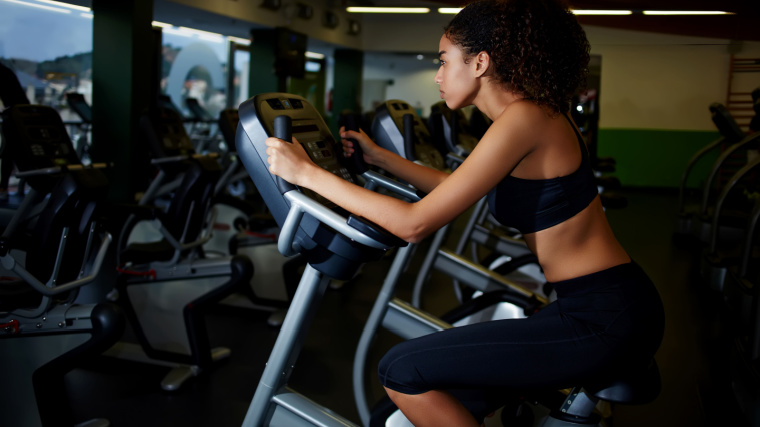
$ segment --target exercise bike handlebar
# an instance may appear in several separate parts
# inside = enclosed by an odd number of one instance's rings
[[[37,291],[46,296],[55,296],[82,286],[91,282],[96,278],[100,271],[112,238],[111,233],[105,233],[99,246],[95,260],[91,269],[87,275],[63,284],[56,284],[57,272],[61,266],[63,249],[60,251],[55,264],[53,276],[47,283],[43,283],[28,271],[11,256],[7,255],[0,257],[3,267],[16,273],[33,288]],[[68,232],[68,228],[66,228],[61,239],[61,249],[65,246],[66,235]]]
[[[24,178],[32,176],[52,175],[67,171],[94,169],[104,169],[112,166],[112,163],[94,163],[90,165],[74,164],[62,166],[58,166],[17,172],[16,175],[19,178]]]
[[[284,115],[280,115],[274,118],[273,133],[274,137],[278,138],[292,144],[292,120],[290,116]],[[281,194],[285,195],[285,193],[296,190],[295,186],[282,178],[276,175],[277,186]]]
[[[278,242],[278,249],[285,256],[293,256],[299,253],[301,249],[296,238],[297,231],[305,213],[307,213],[319,221],[354,241],[372,248],[387,250],[402,243],[400,239],[394,240],[390,234],[384,234],[357,217],[346,218],[320,203],[298,191],[294,185],[278,176],[276,178],[278,189],[290,203],[290,209],[282,226]],[[275,116],[273,133],[275,137],[292,143],[292,119],[285,115]],[[358,230],[357,225],[365,231]],[[372,238],[365,233],[373,234]]]
[[[359,143],[355,139],[351,138],[348,140],[353,142],[354,154],[350,158],[351,165],[352,165],[356,174],[363,174],[369,171],[369,169],[363,158],[363,151]],[[345,117],[346,123],[346,129],[349,130],[359,132],[359,127],[354,115],[349,115]]]
[[[376,172],[369,170],[361,174],[363,178],[366,180],[370,181],[378,186],[382,187],[408,199],[414,202],[421,200],[424,196],[418,190],[400,183]]]

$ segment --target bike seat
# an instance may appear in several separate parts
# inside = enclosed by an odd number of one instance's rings
[[[659,370],[655,360],[654,359],[642,370],[631,370],[621,377],[612,381],[589,384],[584,387],[589,394],[600,399],[613,403],[628,404],[646,404],[656,399],[660,392],[661,388],[661,380]]]

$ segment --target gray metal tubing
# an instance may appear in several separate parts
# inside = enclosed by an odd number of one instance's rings
[[[216,195],[220,194],[223,190],[232,180],[233,174],[239,170],[241,165],[240,161],[236,156],[227,154],[229,155],[227,156],[233,159],[222,175],[215,186],[214,193]],[[247,173],[246,171],[246,176],[248,176]]]
[[[593,411],[597,404],[599,399],[591,397],[583,390],[579,387],[575,387],[571,392],[560,409],[561,412],[584,417],[589,416]]]
[[[21,204],[17,209],[17,210],[6,227],[2,235],[3,237],[7,238],[13,235],[21,221],[25,220],[29,217],[29,213],[36,207],[38,203],[44,200],[45,195],[38,192],[32,188],[24,197]]]
[[[329,279],[311,266],[307,265],[294,296],[255,393],[250,405],[243,423],[243,427],[258,427],[266,424],[272,416],[277,404],[273,399],[281,390],[286,385],[301,348],[302,343],[328,284]]]
[[[306,212],[334,230],[359,243],[372,248],[381,249],[389,249],[389,247],[367,236],[350,226],[346,222],[346,218],[343,217],[298,191],[292,190],[283,195],[291,204],[290,210],[283,225],[278,243],[278,248],[283,255],[288,256],[296,255],[298,248],[293,248],[294,240],[298,225],[305,212]]]
[[[459,241],[456,247],[455,252],[458,254],[462,254],[478,221],[480,214],[487,202],[487,198],[483,197],[474,205],[472,213],[469,218],[465,226]]]
[[[702,214],[707,214],[708,206],[710,189],[717,175],[718,170],[728,157],[736,151],[756,141],[760,136],[760,132],[757,132],[746,137],[741,141],[729,147],[726,151],[721,154],[714,164],[706,182],[704,187],[700,212]]]
[[[357,427],[355,424],[336,413],[324,407],[302,395],[288,388],[274,397],[274,401],[277,405],[275,412],[269,424],[270,427],[291,427],[299,425],[304,425],[324,427],[336,427],[340,426],[349,427]]]
[[[482,291],[487,291],[499,289],[510,289],[529,297],[533,296],[542,304],[549,302],[544,298],[524,288],[520,285],[486,268],[448,250],[444,248],[439,251],[435,261],[435,268],[440,271],[446,274],[456,278],[471,288]]]
[[[455,250],[455,253],[462,255],[468,242],[471,240],[471,236],[480,216],[480,214],[487,202],[487,198],[483,196],[473,207],[472,212],[463,230]],[[462,298],[460,284],[457,280],[453,280],[453,289],[458,300],[461,302]],[[473,249],[473,261],[477,261],[476,253]],[[439,248],[431,248],[431,250],[436,250]]]
[[[159,195],[159,189],[163,183],[167,175],[165,171],[159,168],[159,171],[151,182],[149,186],[146,190],[141,198],[138,202],[138,205],[145,205],[149,202],[153,200],[158,193]]]
[[[162,235],[176,250],[181,251],[201,246],[210,240],[212,236],[213,228],[211,225],[207,227],[199,238],[189,243],[181,243],[165,228],[160,220],[156,219],[154,222],[154,226],[159,230]],[[217,216],[217,212],[215,208],[211,208],[210,217],[207,221],[208,224],[214,224]],[[194,207],[194,203],[190,207],[191,211]],[[187,221],[191,220],[188,217]],[[187,229],[187,224],[184,228]]]
[[[422,290],[426,281],[427,281],[431,272],[437,256],[437,249],[441,247],[444,239],[451,224],[447,224],[437,231],[430,245],[430,249],[425,257],[416,278],[413,290],[412,299],[412,305],[417,308],[421,308],[421,300]],[[461,295],[457,295],[458,299],[461,299]]]
[[[718,199],[715,210],[713,214],[710,244],[709,251],[713,254],[717,249],[717,244],[719,232],[719,218],[725,201],[728,195],[735,185],[756,167],[760,165],[760,155],[754,159],[754,160],[743,167],[732,176],[728,184],[723,189]],[[760,131],[757,135],[760,136]]]
[[[364,187],[372,190],[378,186],[379,186],[394,192],[415,202],[421,199],[413,189],[398,182],[390,179],[373,171],[368,171],[362,174],[366,181],[373,183],[374,185]]]
[[[414,307],[401,299],[393,298],[390,302],[385,316],[383,320],[383,327],[398,336],[407,340],[416,338],[451,328],[453,326],[430,314]]]
[[[399,248],[371,311],[360,338],[355,355],[353,369],[354,398],[361,421],[364,426],[369,426],[371,416],[364,382],[367,356],[373,339],[381,323],[388,330],[405,339],[409,339],[450,328],[451,325],[400,300],[393,297],[396,286],[408,260],[413,254],[415,245],[410,245]]]
[[[414,243],[398,249],[396,254],[366,322],[356,350],[353,367],[353,375],[354,397],[362,424],[368,427],[370,419],[370,411],[364,381],[367,355],[373,339],[387,311],[389,302],[393,297],[398,280],[403,272],[406,262],[413,252]]]
[[[92,270],[87,276],[63,284],[55,285],[55,274],[48,280],[48,284],[44,284],[19,264],[16,261],[12,256],[8,255],[2,258],[2,263],[5,268],[13,271],[26,281],[30,286],[42,294],[48,296],[52,296],[60,294],[82,286],[94,280],[100,269],[109,245],[112,239],[110,234],[106,233],[98,251]],[[61,262],[60,255],[53,270],[58,271]],[[61,239],[65,239],[65,234]]]
[[[233,256],[226,256],[224,257],[202,258],[186,260],[182,260],[174,264],[167,266],[158,265],[158,263],[151,263],[150,266],[155,272],[155,280],[159,281],[166,280],[176,280],[184,278],[189,278],[198,279],[206,277],[216,277],[229,275],[231,272],[231,265],[230,261]]]
[[[498,253],[514,257],[530,254],[532,253],[523,240],[513,238],[490,230],[477,223],[471,231],[470,240],[478,244],[486,247]],[[458,251],[457,253],[462,253]]]

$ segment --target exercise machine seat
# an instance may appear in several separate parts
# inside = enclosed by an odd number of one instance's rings
[[[584,388],[592,395],[602,400],[613,403],[637,405],[651,402],[657,398],[661,390],[661,379],[658,366],[655,360],[653,359],[644,370],[634,370],[628,371],[625,375],[610,382],[603,382],[592,384],[587,384]]]

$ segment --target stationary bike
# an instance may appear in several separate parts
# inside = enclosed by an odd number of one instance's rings
[[[339,148],[317,111],[304,99],[295,95],[280,93],[259,94],[241,105],[236,145],[244,164],[281,229],[278,245],[284,255],[304,254],[309,261],[245,418],[243,426],[287,426],[306,425],[329,426],[354,426],[352,422],[288,388],[288,382],[309,326],[331,277],[343,280],[351,278],[363,263],[376,260],[393,248],[404,250],[407,246],[404,242],[363,219],[352,215],[320,196],[306,189],[299,189],[268,172],[265,139],[272,135],[288,141],[294,135],[318,165],[355,184],[356,178],[338,159]],[[642,372],[635,370],[614,382],[577,387],[550,417],[543,421],[543,426],[597,425],[598,419],[593,412],[598,400],[631,404],[649,402],[659,393],[659,374],[655,364]],[[418,323],[413,316],[407,317],[409,325],[420,325],[420,334],[438,327],[422,323],[435,317],[427,315]],[[383,319],[389,310],[384,300],[373,308],[372,317]],[[363,425],[373,425],[376,421],[363,419]],[[402,315],[406,309],[392,310]],[[444,327],[445,323],[439,320],[436,324]]]

